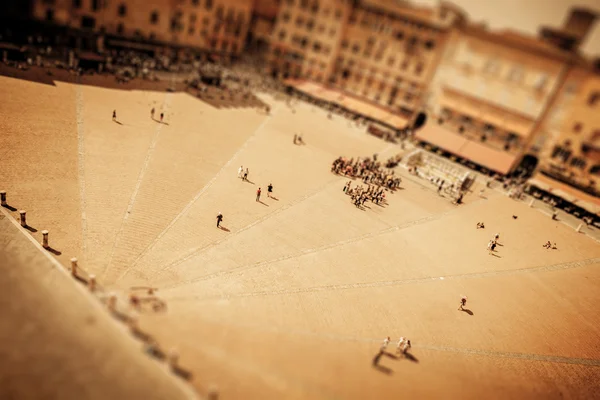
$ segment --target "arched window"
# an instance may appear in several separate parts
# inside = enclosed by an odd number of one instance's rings
[[[127,6],[124,4],[120,4],[118,8],[118,15],[122,17],[126,16],[127,12]]]

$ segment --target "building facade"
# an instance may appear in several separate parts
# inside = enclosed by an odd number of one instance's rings
[[[272,76],[284,79],[291,78],[304,78],[325,84],[331,73],[350,8],[349,2],[345,0],[282,0],[272,35],[267,60],[268,68]]]
[[[435,70],[446,41],[446,36],[455,21],[448,12],[441,9],[421,9],[410,6],[406,3],[390,6],[388,1],[362,1],[355,4],[350,11],[329,83],[346,92],[366,99],[406,117],[410,117],[418,110],[431,78]]]
[[[188,47],[211,52],[237,55],[242,52],[250,24],[253,0],[124,0],[120,1],[98,0],[35,0],[33,14],[37,19],[91,32],[145,41],[157,42],[169,45]]]
[[[540,160],[539,173],[545,177],[544,181],[552,187],[555,181],[558,187],[563,183],[598,199],[600,206],[600,59],[590,65],[578,66],[573,68],[566,80],[565,87],[560,96],[553,111],[558,118],[550,122],[553,136],[549,137],[540,153]]]
[[[440,64],[431,82],[424,107],[434,128],[417,133],[421,139],[460,157],[471,160],[488,169],[504,174],[513,170],[536,143],[535,139],[540,133],[540,124],[554,100],[570,67],[571,54],[556,48],[540,40],[525,37],[513,32],[490,32],[480,26],[465,26],[453,31]]]

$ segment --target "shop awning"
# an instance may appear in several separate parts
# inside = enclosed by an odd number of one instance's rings
[[[594,214],[598,214],[600,211],[600,199],[564,183],[553,179],[538,172],[534,177],[528,180],[528,183],[537,187],[547,192],[562,198]]]
[[[434,123],[430,123],[417,132],[415,136],[419,140],[424,141],[458,156],[464,158],[484,167],[502,174],[508,174],[517,160],[518,156],[495,149],[478,142],[474,141]]]

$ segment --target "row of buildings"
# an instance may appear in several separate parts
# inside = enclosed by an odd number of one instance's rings
[[[36,19],[98,34],[191,48],[205,53],[238,56],[245,52],[261,53],[267,73],[292,85],[308,81],[325,92],[335,92],[355,102],[365,103],[366,110],[378,110],[396,116],[394,127],[412,126],[417,118],[428,120],[415,134],[416,139],[449,154],[501,174],[536,171],[535,183],[592,204],[600,205],[600,63],[582,56],[578,48],[594,25],[597,15],[593,10],[573,9],[561,28],[541,27],[537,38],[512,31],[491,31],[483,25],[470,22],[465,11],[443,0],[436,8],[417,7],[406,1],[366,0],[33,0],[30,10]]]

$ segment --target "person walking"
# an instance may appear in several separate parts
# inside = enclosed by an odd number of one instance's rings
[[[488,243],[487,247],[488,251],[488,252],[491,256],[493,249],[492,251],[492,247],[494,243],[493,239],[492,241],[491,239]]]
[[[267,186],[268,192],[267,194],[269,198],[273,197],[270,195],[272,195],[273,187],[272,183],[269,183],[268,188]]]
[[[397,350],[396,348],[397,353],[400,353],[402,350],[404,343],[406,340],[406,338],[404,337],[400,337],[397,343]]]
[[[165,114],[161,112],[160,117],[160,122],[163,122],[164,115]]]
[[[381,352],[385,351],[390,342],[390,338],[389,336],[385,338],[382,343],[380,349]]]
[[[460,304],[458,310],[464,310],[464,306],[466,305],[467,300],[467,296],[462,295],[464,296],[461,297]]]
[[[155,110],[154,106],[151,110],[151,119],[154,119],[155,114]]]
[[[112,116],[112,120],[115,121],[117,120],[116,110],[113,110]]]
[[[238,178],[242,178],[243,174],[243,166],[240,166],[239,170],[238,168]]]
[[[412,347],[411,344],[410,340],[407,340],[402,349],[402,353],[406,355],[407,351]]]
[[[222,223],[223,217],[223,216],[221,212],[219,212],[216,218],[217,222],[217,227],[219,228],[220,226],[221,221]]]
[[[244,181],[248,181],[247,177],[248,178],[249,171],[247,167],[244,173],[243,178]]]
[[[260,200],[261,192],[261,188],[259,187],[256,193],[256,201],[259,202]]]

